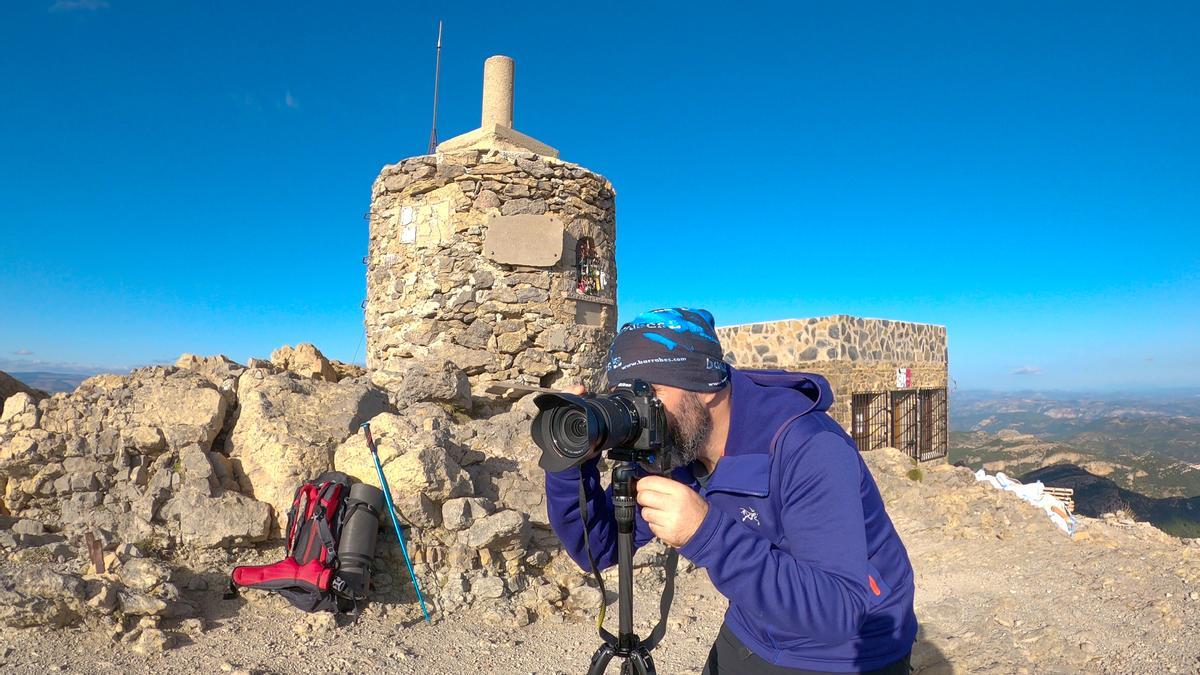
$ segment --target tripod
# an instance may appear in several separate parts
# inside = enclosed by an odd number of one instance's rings
[[[665,619],[673,594],[674,569],[677,559],[672,553],[668,560],[668,578],[660,606],[661,614],[659,623],[646,640],[640,641],[633,631],[633,553],[636,498],[636,463],[619,451],[610,451],[610,458],[618,460],[612,471],[613,501],[615,519],[617,524],[618,578],[618,633],[615,637],[601,626],[599,630],[604,642],[593,655],[588,675],[603,675],[613,656],[625,659],[620,670],[621,675],[657,675],[650,652],[665,633]],[[603,591],[603,584],[593,560],[592,566]]]

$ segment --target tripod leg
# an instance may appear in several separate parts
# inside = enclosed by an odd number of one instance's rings
[[[613,657],[615,653],[614,649],[608,644],[603,644],[594,654],[588,671],[588,675],[603,675],[610,661]]]
[[[621,675],[656,675],[656,670],[650,655],[646,650],[638,649],[630,654],[622,666]]]

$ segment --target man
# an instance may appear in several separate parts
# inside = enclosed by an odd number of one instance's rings
[[[875,484],[850,437],[825,413],[833,395],[824,377],[778,371],[740,371],[725,364],[711,314],[703,310],[671,309],[645,313],[621,328],[610,349],[606,375],[610,386],[639,378],[652,384],[668,415],[671,477],[646,475],[637,482],[636,547],[656,536],[708,573],[714,585],[729,601],[724,623],[707,659],[705,674],[848,672],[907,673],[917,625],[913,607],[913,573],[906,551],[889,518]],[[601,570],[616,562],[616,536],[610,492],[601,491],[596,457],[578,467],[545,476],[550,521],[571,557],[588,571],[578,499],[580,479],[587,491],[589,544]]]

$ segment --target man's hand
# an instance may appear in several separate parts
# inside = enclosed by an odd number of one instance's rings
[[[707,514],[708,504],[700,495],[684,484],[664,476],[646,476],[637,481],[636,492],[642,515],[655,535],[670,546],[677,548],[684,546],[696,532]]]

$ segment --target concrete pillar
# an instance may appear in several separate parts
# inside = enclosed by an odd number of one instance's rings
[[[491,124],[507,128],[513,128],[513,100],[515,63],[512,58],[500,55],[489,57],[485,62],[481,128],[488,128]]]

